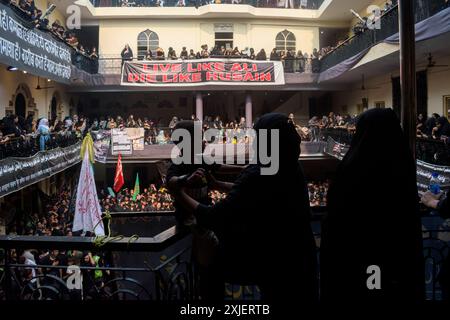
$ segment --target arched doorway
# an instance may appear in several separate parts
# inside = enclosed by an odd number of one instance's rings
[[[22,93],[18,93],[16,96],[15,103],[15,114],[21,117],[25,118],[26,116],[26,100],[23,94]]]
[[[36,108],[36,104],[29,88],[26,84],[22,83],[18,85],[18,86],[15,92],[9,101],[9,105],[5,109],[6,114],[15,114],[22,117],[26,118],[29,114],[33,114],[36,118],[38,115],[38,109]]]
[[[51,120],[52,120],[56,119],[58,115],[57,112],[57,100],[55,96],[53,96],[51,102],[51,110],[50,114]]]

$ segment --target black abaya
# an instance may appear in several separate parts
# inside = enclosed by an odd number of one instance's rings
[[[424,279],[421,230],[416,179],[415,165],[397,117],[392,110],[375,109],[366,112],[359,117],[357,129],[349,151],[338,168],[335,180],[331,185],[328,196],[328,214],[323,223],[321,253],[321,296],[323,301],[421,301],[423,297]],[[371,264],[381,268],[381,290],[369,290],[366,283],[369,276],[367,269]]]

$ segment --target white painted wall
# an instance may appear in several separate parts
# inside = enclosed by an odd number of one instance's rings
[[[362,100],[365,96],[368,100],[369,108],[374,108],[376,102],[384,101],[386,107],[392,107],[392,95],[391,74],[381,76],[372,78],[366,78],[365,84],[366,90],[364,91],[361,90],[361,80],[350,85],[349,84],[348,90],[334,92],[332,100],[333,102],[333,110],[336,112],[355,114],[359,112],[357,105],[362,104]]]
[[[36,111],[35,120],[39,117],[48,117],[52,97],[57,92],[60,98],[59,104],[61,109],[61,117],[69,115],[69,107],[70,98],[66,93],[66,86],[53,82],[49,82],[45,79],[40,79],[40,87],[53,87],[55,88],[48,89],[36,90],[37,82],[37,77],[29,74],[24,74],[22,71],[10,72],[6,70],[7,66],[3,65],[0,65],[0,77],[1,81],[0,86],[0,118],[4,117],[7,109],[14,111],[14,101],[11,101],[13,95],[15,94],[19,84],[25,84],[30,89],[31,95],[36,105]]]
[[[444,96],[450,96],[450,81],[449,83],[450,75],[450,68],[448,67],[446,68],[437,68],[433,69],[429,72],[428,81],[428,89],[429,87],[428,96],[428,109],[430,114],[432,113],[445,114],[444,109]],[[450,65],[450,57],[444,64]]]
[[[275,38],[278,33],[286,29],[292,32],[296,37],[297,50],[312,53],[313,49],[319,47],[319,28],[310,24],[299,22],[276,20],[256,20],[236,19],[215,19],[207,20],[203,19],[191,20],[119,20],[102,20],[99,24],[99,48],[100,54],[107,57],[118,56],[127,42],[137,56],[137,38],[139,33],[148,29],[157,33],[159,37],[159,43],[166,53],[169,47],[173,47],[179,55],[183,46],[198,52],[202,44],[207,44],[211,49],[214,45],[214,23],[232,23],[234,30],[234,45],[242,50],[246,47],[253,47],[257,53],[263,47],[268,55],[275,46]]]
[[[333,109],[336,111],[345,111],[345,105],[348,113],[358,113],[357,105],[362,103],[362,99],[365,95],[369,100],[369,108],[375,107],[375,102],[384,100],[386,107],[392,107],[392,94],[391,75],[398,76],[399,70],[393,73],[371,78],[366,78],[366,90],[364,94],[360,89],[362,85],[360,81],[354,83],[350,85],[348,90],[333,93]],[[432,113],[444,114],[444,107],[443,102],[444,96],[450,96],[450,86],[449,82],[450,76],[450,67],[436,67],[428,70],[428,111],[429,115]],[[434,57],[439,65],[450,65],[450,57]]]

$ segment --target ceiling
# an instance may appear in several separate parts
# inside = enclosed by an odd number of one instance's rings
[[[346,21],[350,21],[353,17],[352,13],[350,11],[351,8],[357,12],[361,12],[371,4],[373,3],[373,0],[325,0],[320,9],[322,12],[320,16],[320,20]]]
[[[400,60],[399,50],[388,55],[360,66],[345,73],[341,76],[325,82],[329,85],[333,84],[342,87],[342,84],[349,84],[362,81],[360,80],[363,73],[367,78],[379,76],[389,73],[395,76],[399,76]],[[446,62],[450,53],[450,46],[447,44],[450,43],[450,33],[446,33],[438,37],[417,43],[416,46],[416,66],[417,70],[424,70],[428,62],[428,56],[430,52],[434,59],[438,64],[442,63],[443,57]]]

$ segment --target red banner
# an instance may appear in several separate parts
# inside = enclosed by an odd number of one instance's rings
[[[283,66],[281,62],[277,61],[231,60],[209,59],[195,60],[159,61],[125,62],[123,66],[121,78],[121,85],[142,86],[183,86],[216,85],[281,85],[285,84]]]

